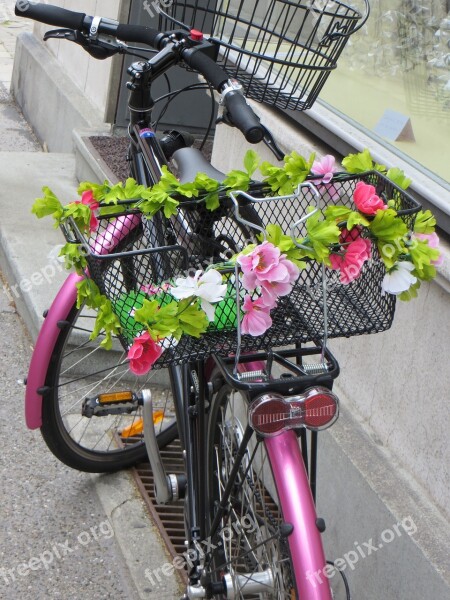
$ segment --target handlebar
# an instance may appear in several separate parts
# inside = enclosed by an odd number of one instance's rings
[[[39,3],[32,3],[27,0],[17,0],[15,7],[15,15],[32,19],[52,26],[68,28],[82,31],[85,27],[84,22],[86,18],[86,14],[72,11],[55,6]]]
[[[15,8],[15,15],[35,20],[53,26],[76,30],[94,39],[98,36],[103,34],[114,37],[123,41],[146,44],[158,50],[162,49],[170,40],[169,34],[163,33],[147,26],[123,24],[110,19],[102,19],[51,5],[39,3],[32,3],[28,0],[17,0]],[[183,47],[179,53],[180,58],[190,67],[198,71],[222,94],[223,102],[227,110],[229,123],[240,129],[249,143],[256,143],[264,139],[265,131],[258,118],[246,101],[242,93],[228,83],[229,76],[215,61],[202,51],[202,46],[199,44],[192,47]]]

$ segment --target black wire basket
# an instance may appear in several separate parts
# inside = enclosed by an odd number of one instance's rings
[[[297,194],[283,198],[273,198],[268,191],[250,200],[242,194],[236,197],[237,207],[226,201],[218,211],[209,212],[201,201],[183,203],[179,209],[179,219],[164,220],[158,216],[148,222],[136,212],[101,218],[98,230],[88,238],[72,223],[64,232],[70,240],[83,244],[86,250],[90,276],[110,300],[122,326],[121,343],[129,349],[135,337],[144,331],[144,326],[134,319],[136,309],[141,308],[145,299],[156,299],[161,307],[174,300],[170,293],[170,287],[177,278],[225,261],[256,239],[259,227],[277,223],[287,235],[293,224],[305,216],[309,206],[317,204],[318,192],[320,208],[337,204],[354,208],[352,200],[356,185],[360,180],[374,185],[378,195],[386,201],[390,200],[409,229],[413,226],[415,214],[420,208],[415,200],[379,173],[372,172],[356,175],[342,175],[334,178],[331,183],[301,186]],[[364,264],[360,276],[347,286],[340,283],[339,273],[312,261],[302,270],[289,295],[279,299],[277,308],[271,312],[273,325],[262,336],[238,335],[238,327],[241,317],[239,306],[244,295],[233,267],[221,269],[228,289],[225,298],[217,304],[214,321],[199,339],[184,335],[179,341],[168,338],[162,343],[166,350],[156,364],[155,368],[186,362],[215,354],[226,357],[236,352],[239,338],[241,352],[249,352],[314,341],[321,343],[324,338],[335,338],[382,332],[390,328],[394,316],[396,297],[389,294],[383,295],[381,285],[386,270],[372,242],[372,258]],[[294,230],[297,237],[305,234],[303,222]],[[255,223],[251,235],[247,224],[250,215]],[[157,237],[164,246],[154,247]],[[326,295],[322,294],[326,282]]]
[[[232,78],[236,78],[244,87],[245,94],[248,98],[284,109],[305,110],[312,106],[330,73],[336,68],[338,59],[350,35],[362,27],[369,14],[368,0],[364,0],[365,16],[344,2],[323,0],[260,0],[256,1],[230,0],[174,0],[160,17],[160,30],[176,29],[182,23],[201,31],[218,46],[218,61]]]

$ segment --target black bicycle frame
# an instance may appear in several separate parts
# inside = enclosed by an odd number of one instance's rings
[[[212,392],[207,374],[211,370],[209,363],[203,361],[168,367],[179,436],[183,455],[187,486],[185,491],[187,498],[185,514],[186,521],[187,551],[191,551],[188,563],[191,567],[189,575],[191,585],[198,582],[198,571],[202,558],[199,544],[206,539],[209,533],[213,533],[223,512],[219,509],[211,532],[207,530],[208,524],[206,520],[211,507],[207,506],[209,484],[204,462],[207,452],[207,401],[211,400]],[[177,62],[177,55],[168,47],[150,61],[134,63],[129,70],[132,80],[128,86],[130,90],[130,124],[129,131],[130,139],[129,160],[132,174],[138,183],[148,186],[154,185],[161,178],[163,165],[167,165],[167,160],[151,125],[152,111],[154,104],[151,94],[151,85],[153,80]],[[315,497],[317,450],[317,433],[312,432],[308,465],[308,446],[306,430],[301,430],[300,437],[304,461],[309,472],[310,484]],[[165,246],[164,233],[164,217],[158,214],[144,224],[146,232],[152,247]]]
[[[203,461],[206,454],[206,387],[203,362],[199,361],[196,366],[192,365],[170,366],[169,371],[179,438],[182,447],[187,484],[186,496],[190,499],[187,503],[187,549],[195,550],[195,544],[206,538],[207,492],[206,472]],[[163,165],[167,165],[167,160],[152,127],[152,111],[154,104],[151,94],[151,85],[154,79],[176,63],[178,59],[169,46],[150,61],[133,63],[129,70],[132,80],[128,86],[130,90],[129,106],[130,112],[130,124],[129,128],[130,144],[128,159],[130,163],[131,173],[137,182],[148,187],[158,182],[161,177]],[[155,215],[152,220],[145,223],[146,232],[152,247],[166,245],[163,237],[164,227],[162,215]],[[192,580],[195,581],[195,567],[198,562],[192,551]]]

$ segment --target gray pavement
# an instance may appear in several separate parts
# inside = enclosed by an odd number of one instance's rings
[[[168,562],[168,557],[129,473],[102,476],[79,473],[60,464],[48,450],[38,432],[26,430],[23,413],[24,395],[23,379],[26,375],[35,337],[40,324],[42,310],[48,306],[65,275],[48,257],[49,252],[63,241],[60,233],[52,229],[50,222],[37,221],[30,211],[31,204],[46,183],[68,202],[76,197],[75,165],[73,155],[45,154],[9,94],[16,33],[31,26],[15,23],[13,13],[14,2],[0,0],[0,212],[0,379],[2,390],[0,409],[0,479],[0,600],[42,600],[47,599],[82,600],[172,600],[180,595],[178,581],[173,576],[152,587],[145,577],[145,569],[155,570]]]

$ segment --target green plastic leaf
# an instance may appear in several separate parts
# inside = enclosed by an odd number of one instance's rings
[[[353,212],[352,209],[342,206],[330,205],[323,211],[326,219],[338,221],[347,221],[349,215]]]
[[[208,210],[212,211],[217,210],[220,206],[219,194],[216,192],[209,192],[205,197],[205,205]]]
[[[92,309],[96,310],[97,314],[92,333],[89,338],[94,341],[103,331],[104,337],[100,345],[109,351],[112,347],[112,336],[120,334],[121,326],[118,318],[113,311],[112,302],[100,293],[99,289],[93,280],[86,278],[76,284],[77,290],[77,308],[80,308],[83,304]]]
[[[294,187],[290,181],[288,175],[282,167],[273,166],[270,162],[263,162],[260,166],[260,170],[264,178],[264,182],[269,185],[272,191],[276,193],[280,193],[283,195],[288,195],[293,193]]]
[[[178,329],[179,325],[178,311],[179,309],[177,302],[171,302],[164,306],[160,306],[155,316],[153,324],[148,324],[153,334],[158,338],[164,338],[170,336]]]
[[[250,179],[249,175],[245,172],[240,170],[234,170],[229,172],[226,178],[224,179],[223,184],[226,188],[233,190],[247,191],[249,187],[250,183]]]
[[[351,211],[347,219],[346,227],[348,231],[351,231],[355,226],[360,225],[368,227],[370,223],[364,215],[356,211]]]
[[[429,234],[434,233],[436,225],[436,219],[429,209],[425,211],[419,211],[415,218],[414,228],[414,232],[417,233]]]
[[[432,279],[435,273],[435,268],[431,263],[439,258],[441,252],[437,249],[431,248],[428,243],[428,240],[416,240],[410,245],[409,252],[412,261],[421,279],[425,279],[427,280]],[[431,266],[431,269],[427,268]]]
[[[100,184],[92,182],[87,182],[87,181],[80,183],[77,192],[80,197],[86,191],[92,191],[93,193],[94,199],[100,202],[104,200],[105,196],[111,188],[111,185],[106,179],[103,184]]]
[[[386,241],[394,241],[402,238],[406,236],[408,231],[407,226],[399,216],[398,218],[396,211],[390,208],[383,210],[378,210],[373,220],[369,224],[369,228],[371,232],[377,240]]]
[[[251,149],[246,152],[244,159],[244,165],[248,175],[251,178],[259,166],[260,160],[259,156],[255,150]]]
[[[178,188],[179,184],[180,186],[178,179],[169,171],[167,166],[163,164],[162,169],[162,173],[161,178],[157,185],[169,193]]]
[[[398,168],[392,168],[387,171],[387,177],[395,184],[401,188],[405,190],[409,187],[412,182],[412,180],[405,176],[404,171]]]
[[[398,261],[400,255],[405,254],[406,250],[404,246],[401,242],[395,243],[390,242],[392,241],[385,241],[379,240],[377,244],[378,250],[380,254],[381,259],[388,270],[393,268]]]
[[[87,263],[83,247],[78,244],[66,243],[61,249],[59,256],[64,257],[65,266],[68,269],[76,268],[75,269],[78,274],[83,274],[87,266]]]
[[[194,183],[197,189],[209,192],[215,191],[219,189],[220,185],[218,181],[210,177],[204,173],[198,173],[195,178]]]
[[[191,303],[191,299],[186,299],[179,302],[179,311],[178,316],[181,328],[184,334],[199,338],[204,333],[206,332],[209,324],[208,318],[203,310],[201,310],[197,302]]]
[[[146,325],[154,322],[159,309],[159,304],[157,300],[151,300],[144,299],[142,307],[136,310],[135,309],[134,317],[135,321]]]
[[[310,154],[309,161],[294,151],[290,152],[292,153],[284,157],[285,165],[285,171],[290,179],[294,189],[301,183],[305,181],[310,172],[315,159],[315,153]]]
[[[312,246],[314,252],[313,257],[320,262],[326,261],[328,259],[330,252],[330,246],[339,243],[339,240],[341,231],[335,222],[327,220],[323,220],[320,211],[317,211],[308,218],[305,222],[307,233],[307,239]]]
[[[44,196],[36,200],[32,207],[31,212],[37,216],[37,218],[41,218],[52,215],[58,226],[64,211],[63,206],[54,193],[48,187],[44,187],[43,190]]]
[[[197,197],[199,193],[199,191],[195,183],[196,182],[186,182],[188,183],[179,184],[176,191],[179,194],[187,198],[190,198]]]
[[[409,289],[407,291],[403,292],[397,296],[400,300],[405,301],[409,301],[416,298],[418,295],[418,291],[421,285],[421,281],[419,280],[418,279],[416,283],[411,285]],[[412,273],[413,275],[417,275],[417,274],[414,270]]]
[[[346,170],[350,173],[361,173],[372,170],[374,167],[372,156],[367,148],[361,152],[356,154],[351,154],[346,157],[342,160],[342,164]]]

